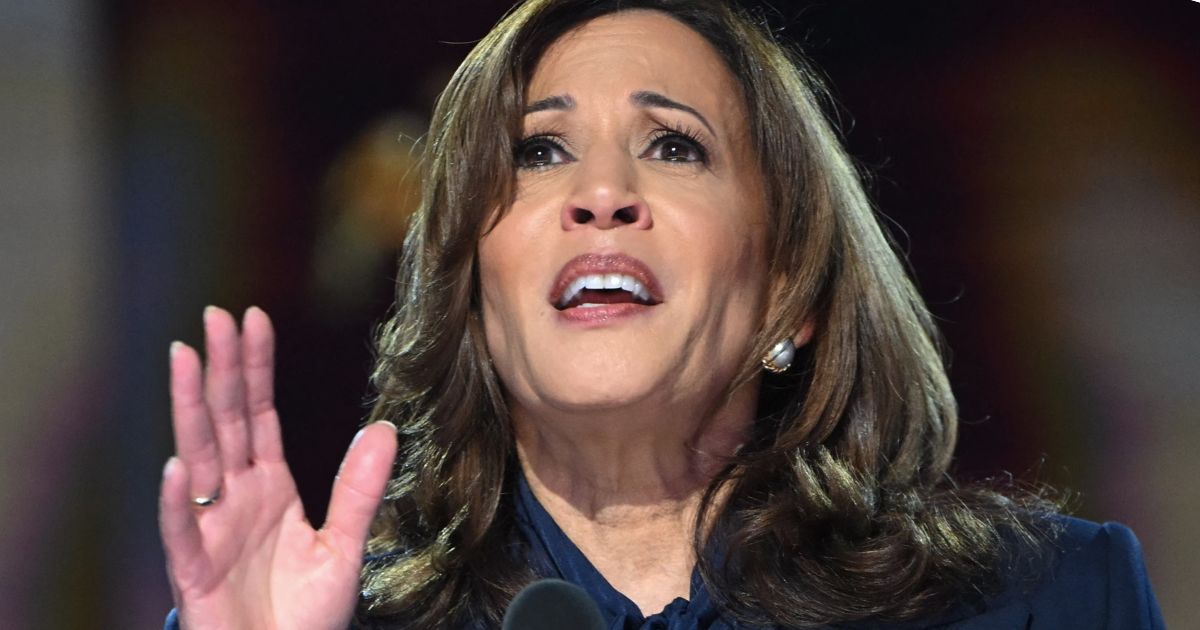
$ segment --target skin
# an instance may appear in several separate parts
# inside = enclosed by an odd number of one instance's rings
[[[736,83],[710,46],[691,30],[661,13],[630,11],[590,21],[553,44],[535,71],[527,102],[569,94],[575,107],[527,115],[526,133],[558,132],[571,160],[552,157],[543,169],[521,168],[518,199],[478,247],[488,347],[511,404],[520,462],[538,499],[609,582],[651,615],[677,597],[686,597],[694,559],[690,544],[700,494],[723,457],[736,450],[753,418],[757,381],[726,397],[722,394],[747,355],[766,299],[763,193],[747,136],[747,118]],[[239,325],[228,312],[211,306],[204,312],[206,367],[195,350],[177,341],[170,352],[172,412],[177,454],[165,465],[160,498],[160,526],[176,605],[183,628],[346,628],[353,613],[367,530],[378,508],[396,452],[395,428],[384,422],[365,427],[350,446],[335,482],[325,523],[319,530],[307,522],[283,453],[273,395],[273,328],[265,312],[251,307]],[[588,327],[565,325],[547,299],[552,280],[566,260],[585,252],[631,254],[649,265],[663,287],[662,303],[639,315]],[[652,141],[656,129],[683,125],[699,132],[709,152],[704,163],[684,140]],[[636,107],[629,96],[647,89],[694,108],[707,121],[670,107]],[[191,500],[219,490],[222,496],[213,507],[196,507]],[[801,346],[812,332],[808,326],[794,340]],[[523,155],[554,155],[538,149]]]
[[[253,307],[244,314],[241,333],[229,312],[210,306],[204,313],[207,369],[203,369],[197,351],[179,342],[172,344],[170,358],[172,412],[177,454],[165,465],[160,498],[160,529],[167,557],[167,569],[182,628],[192,629],[347,628],[357,599],[358,576],[369,525],[380,503],[396,449],[395,427],[383,422],[364,428],[349,448],[333,488],[325,525],[319,530],[309,525],[283,454],[278,416],[273,404],[273,328],[265,312]],[[219,486],[222,496],[213,507],[196,508],[190,498],[210,496]]]
[[[558,40],[545,54],[532,76],[526,103],[565,96],[574,106],[527,114],[526,136],[554,131],[562,148],[531,152],[544,165],[519,170],[517,199],[479,246],[483,315],[489,350],[509,396],[521,462],[537,498],[607,580],[651,615],[677,597],[687,598],[695,559],[690,542],[700,497],[722,457],[735,452],[754,416],[757,380],[726,398],[723,393],[749,355],[767,295],[763,194],[739,86],[711,46],[692,30],[662,13],[630,11],[595,19]],[[641,314],[586,328],[562,320],[546,295],[561,267],[580,253],[629,253],[647,264],[662,284],[664,301]],[[707,162],[697,161],[683,140],[654,145],[652,132],[662,127],[696,129],[707,148]],[[648,90],[695,109],[704,118],[674,108],[638,106],[630,96]]]

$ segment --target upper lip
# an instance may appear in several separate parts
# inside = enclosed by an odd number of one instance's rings
[[[611,254],[588,253],[577,256],[566,263],[560,270],[551,286],[549,294],[549,302],[556,307],[563,307],[560,301],[564,293],[573,281],[581,277],[596,274],[619,274],[629,276],[636,280],[646,289],[651,304],[662,303],[662,290],[655,275],[645,263],[634,257],[621,253]]]

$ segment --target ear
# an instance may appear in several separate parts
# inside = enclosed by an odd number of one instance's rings
[[[812,317],[805,320],[799,331],[793,336],[792,340],[796,348],[800,348],[806,345],[811,339],[814,333],[815,325]]]

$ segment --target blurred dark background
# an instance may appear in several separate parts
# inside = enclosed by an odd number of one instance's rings
[[[508,2],[268,2],[5,0],[0,9],[0,441],[0,619],[6,628],[155,627],[171,604],[154,520],[160,467],[171,452],[165,359],[171,339],[201,343],[200,310],[211,302],[237,311],[256,303],[273,315],[279,330],[278,396],[289,458],[313,520],[319,521],[340,456],[365,413],[370,331],[390,306],[394,256],[413,195],[411,141],[423,133],[431,103],[457,63],[507,8]],[[870,190],[946,336],[963,417],[958,470],[968,478],[1010,473],[1075,491],[1074,512],[1091,519],[1125,521],[1140,535],[1168,625],[1185,628],[1200,610],[1191,595],[1200,589],[1191,525],[1200,517],[1200,378],[1200,4],[1190,1],[890,2],[746,3],[805,51],[828,80],[846,143],[871,176]]]

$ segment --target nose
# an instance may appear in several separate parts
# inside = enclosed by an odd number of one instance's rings
[[[570,194],[561,211],[561,226],[564,231],[593,227],[599,229],[611,229],[626,226],[637,229],[649,229],[653,223],[650,211],[644,200],[637,191],[636,176],[633,165],[627,157],[623,158],[615,151],[607,155],[593,155],[591,160],[580,160]]]

